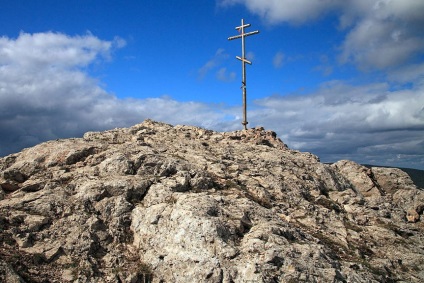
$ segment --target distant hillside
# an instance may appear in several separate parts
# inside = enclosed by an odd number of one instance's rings
[[[424,189],[424,171],[422,170],[407,168],[398,168],[400,169],[408,174],[416,186],[422,189]],[[374,167],[383,167],[374,165],[362,164],[365,166],[369,168]]]

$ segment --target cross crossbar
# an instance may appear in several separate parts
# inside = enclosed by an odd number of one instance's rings
[[[239,29],[249,27],[252,25],[250,24],[244,24],[244,25],[236,27],[234,28],[237,30],[241,30]]]
[[[237,59],[246,63],[250,64],[251,66],[252,63],[246,59],[244,58],[242,58],[238,56],[236,56]]]
[[[259,33],[259,31],[252,31],[254,32],[250,32],[234,36],[228,38],[228,40],[232,40],[237,39],[239,38],[248,36],[253,35]]]

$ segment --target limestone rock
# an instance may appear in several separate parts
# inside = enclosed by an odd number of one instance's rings
[[[147,120],[132,127],[84,134],[83,138],[49,141],[0,159],[0,282],[397,282],[424,282],[424,228],[421,215],[424,209],[424,192],[416,187],[402,170],[391,168],[367,168],[345,159],[332,165],[322,164],[315,155],[291,150],[272,132],[259,127],[247,130],[221,133],[190,126],[175,126]]]
[[[408,221],[409,222],[414,223],[418,221],[419,221],[420,217],[420,216],[415,209],[411,209],[407,211],[407,213],[406,217]]]

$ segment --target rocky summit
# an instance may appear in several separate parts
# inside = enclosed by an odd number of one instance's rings
[[[273,132],[261,128],[221,133],[190,126],[176,126],[147,120],[132,127],[84,134],[83,138],[65,139],[46,142],[0,159],[0,282],[260,282],[424,282],[424,190],[416,187],[405,172],[394,168],[367,168],[351,161],[343,160],[330,165],[321,163],[315,155],[289,149]]]

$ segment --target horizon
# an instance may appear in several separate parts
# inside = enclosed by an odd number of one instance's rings
[[[259,34],[246,38],[246,58],[253,63],[247,66],[247,128],[259,126],[276,132],[288,148],[316,154],[324,164],[346,159],[365,164],[424,170],[424,29],[424,2],[419,0],[319,1],[302,1],[218,0],[201,3],[191,0],[164,2],[135,1],[95,0],[88,2],[80,0],[65,2],[50,0],[41,1],[5,0],[0,5],[0,129],[0,157],[49,140],[81,136],[88,131],[100,131],[121,127],[130,127],[148,118],[174,125],[181,124],[197,126],[217,131],[242,130],[241,62],[235,58],[241,55],[241,40],[228,41],[228,37],[236,35],[242,18],[250,26],[245,32],[260,30]]]

